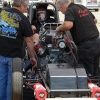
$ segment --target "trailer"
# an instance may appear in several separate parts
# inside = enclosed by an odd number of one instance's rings
[[[85,6],[90,10],[93,10],[98,11],[100,6],[99,3],[100,1],[98,0],[74,0],[74,3],[79,4],[81,4]]]

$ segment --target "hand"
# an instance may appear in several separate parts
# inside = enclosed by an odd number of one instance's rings
[[[61,29],[62,25],[61,25],[57,27],[56,30],[56,35],[61,35]]]
[[[57,29],[56,34],[58,36],[62,35],[61,34],[61,31],[60,30],[58,31]]]
[[[59,25],[56,29],[56,34],[60,33],[59,32]]]
[[[32,57],[31,59],[30,57],[30,60],[33,66],[36,67],[37,66],[37,62],[35,58],[36,57]]]
[[[33,25],[31,27],[34,34],[36,30],[36,27]]]

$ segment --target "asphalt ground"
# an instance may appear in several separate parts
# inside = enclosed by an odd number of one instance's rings
[[[34,95],[34,91],[32,89],[28,88],[23,88],[23,100],[35,100]]]

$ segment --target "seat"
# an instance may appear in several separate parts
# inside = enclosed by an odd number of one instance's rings
[[[31,22],[32,24],[32,21],[36,21],[37,20],[36,15],[36,10],[38,9],[32,9],[32,14],[31,19],[32,17]]]
[[[56,22],[56,18],[55,13],[53,10],[49,9],[47,9],[47,19],[51,19],[53,21],[51,22]]]

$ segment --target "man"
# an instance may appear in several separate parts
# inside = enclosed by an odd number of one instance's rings
[[[31,25],[33,26],[31,26],[33,31],[35,34],[33,36],[34,42],[38,42],[39,40],[39,32],[43,24],[44,25],[46,23],[51,23],[56,21],[52,18],[48,18],[47,15],[48,17],[47,12],[45,9],[48,9],[41,6],[39,7],[38,8],[36,12],[36,20],[34,21],[33,19]],[[34,18],[34,17],[33,16],[33,18]]]
[[[36,66],[37,66],[37,62],[34,55],[34,50],[33,37],[33,33],[31,27],[31,26],[28,19],[23,13],[27,10],[28,4],[28,0],[14,0],[13,3],[13,7],[9,9],[3,9],[0,13],[0,100],[11,100],[11,65],[12,59],[16,57],[21,58],[22,58],[22,49],[24,38],[25,37],[26,42],[29,52],[30,56],[30,60],[33,65]]]
[[[94,16],[87,8],[82,5],[75,4],[70,1],[72,0],[57,0],[56,3],[56,5],[59,11],[60,10],[64,15],[65,13],[65,19],[62,25],[61,25],[56,28],[56,30],[57,34],[60,30],[65,31],[66,31],[70,30],[72,37],[74,41],[78,48],[78,62],[83,64],[85,68],[87,73],[89,76],[93,76],[98,74],[99,62],[100,45],[99,32],[95,24],[97,21]]]

